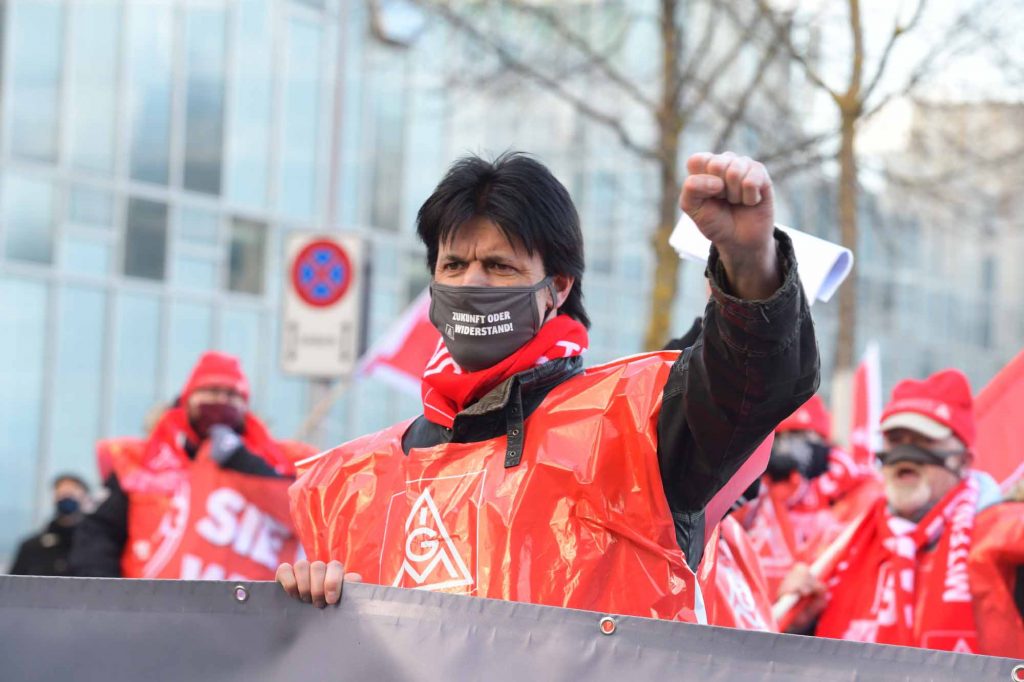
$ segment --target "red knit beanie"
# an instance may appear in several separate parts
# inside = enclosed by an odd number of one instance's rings
[[[240,394],[248,401],[249,397],[249,385],[247,379],[242,371],[240,363],[236,357],[221,352],[211,351],[202,354],[192,371],[182,392],[182,400],[187,402],[188,398],[195,390],[208,387],[223,387],[232,389]]]

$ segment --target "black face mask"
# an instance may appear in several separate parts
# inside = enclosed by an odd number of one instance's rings
[[[55,504],[55,509],[57,517],[63,517],[75,515],[80,511],[81,505],[77,499],[70,497],[62,497],[57,500]]]
[[[959,474],[964,453],[959,451],[935,451],[914,444],[906,443],[892,447],[887,451],[879,451],[876,455],[880,462],[884,466],[897,464],[901,462],[911,462],[920,464],[940,466],[954,473]]]
[[[828,444],[814,442],[804,438],[791,437],[784,439],[778,439],[774,442],[766,472],[773,481],[778,482],[788,480],[794,470],[808,480],[818,477],[828,471],[830,448]]]
[[[205,403],[198,407],[196,416],[190,420],[193,428],[200,439],[205,439],[209,434],[209,430],[213,425],[222,424],[231,428],[237,432],[241,433],[244,422],[244,411],[237,406],[227,403]]]
[[[538,283],[527,287],[498,287],[448,286],[435,283],[430,284],[431,302],[429,316],[432,323],[441,334],[452,359],[463,369],[472,372],[491,367],[512,354],[536,336],[543,322],[537,307],[535,293],[547,287],[553,300],[558,300],[552,277],[547,277]]]

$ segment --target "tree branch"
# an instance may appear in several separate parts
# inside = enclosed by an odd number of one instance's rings
[[[792,41],[790,30],[791,20],[779,23],[774,10],[768,5],[767,0],[755,0],[758,6],[763,14],[772,25],[775,39],[781,42],[789,55],[801,68],[803,72],[810,81],[825,92],[835,101],[837,105],[841,105],[841,96],[827,84],[818,72],[810,63],[804,54],[797,50]]]
[[[506,47],[492,39],[463,16],[453,10],[445,3],[431,2],[427,0],[419,0],[420,4],[427,6],[451,25],[479,43],[488,47],[508,69],[533,82],[573,107],[582,115],[612,131],[623,146],[642,158],[655,161],[661,159],[658,151],[637,141],[618,118],[596,108],[588,100],[573,93],[566,88],[557,80],[514,56]]]
[[[379,42],[390,47],[402,49],[407,49],[415,42],[416,36],[408,41],[399,40],[388,34],[384,28],[380,4],[380,0],[367,0],[369,28],[371,36]]]
[[[893,28],[879,61],[873,76],[863,91],[862,101],[866,102],[875,89],[886,69],[889,58],[895,45],[901,36],[913,30],[922,16],[927,0],[918,0],[914,13],[905,25],[901,25],[897,16]]]
[[[582,36],[568,27],[549,7],[513,0],[505,0],[506,4],[523,13],[541,20],[569,45],[586,57],[586,61],[594,65],[602,75],[647,109],[654,110],[657,105],[651,98],[637,87],[635,83],[624,75],[610,63],[606,55],[602,54]],[[619,44],[629,24],[624,22],[620,38],[612,43]]]
[[[759,14],[746,24],[742,32],[725,55],[708,70],[708,77],[704,79],[692,78],[700,83],[700,87],[696,91],[695,99],[689,102],[688,109],[695,110],[704,105],[713,94],[716,86],[726,80],[721,76],[740,56],[753,38],[763,17]]]
[[[697,67],[701,62],[696,56],[707,53],[713,42],[720,24],[717,20],[720,7],[719,3],[711,3],[708,7],[707,17],[702,31],[700,41],[686,58],[682,58],[677,62],[681,65],[685,64],[685,68],[681,69],[678,74],[678,81],[685,84],[695,77]]]
[[[751,80],[732,108],[712,148],[714,151],[723,149],[737,126],[743,118],[752,97],[760,86],[779,49],[777,41],[771,41],[762,55],[756,72]]]

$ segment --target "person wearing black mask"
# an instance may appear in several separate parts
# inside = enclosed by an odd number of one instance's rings
[[[53,484],[54,515],[45,530],[26,539],[21,543],[10,571],[11,575],[64,576],[69,575],[68,555],[72,544],[72,537],[83,516],[83,512],[89,501],[87,484],[78,476],[66,473],[55,477]]]

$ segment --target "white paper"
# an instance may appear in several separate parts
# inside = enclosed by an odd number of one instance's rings
[[[792,240],[798,264],[798,271],[810,305],[816,300],[828,302],[853,268],[854,256],[850,250],[842,246],[786,226],[775,225],[788,234]],[[711,243],[700,231],[689,215],[683,214],[672,233],[669,242],[682,259],[702,263],[707,263]]]

